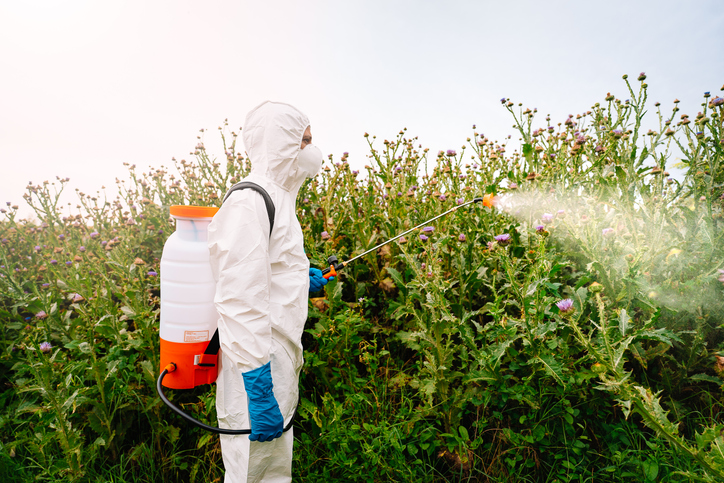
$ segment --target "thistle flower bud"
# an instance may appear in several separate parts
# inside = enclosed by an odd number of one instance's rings
[[[597,282],[593,282],[588,288],[589,291],[593,293],[599,293],[604,289],[603,285]]]

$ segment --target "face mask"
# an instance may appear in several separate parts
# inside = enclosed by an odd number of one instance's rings
[[[310,144],[303,148],[298,155],[299,170],[304,173],[307,177],[311,178],[317,174],[321,168],[323,157],[321,150],[312,144]]]

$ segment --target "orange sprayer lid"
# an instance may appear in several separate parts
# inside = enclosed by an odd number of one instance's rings
[[[220,208],[216,207],[210,207],[186,205],[174,205],[170,207],[170,213],[172,216],[188,218],[210,218],[214,216]]]

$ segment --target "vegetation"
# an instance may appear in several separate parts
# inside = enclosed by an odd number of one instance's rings
[[[404,131],[381,143],[371,135],[369,161],[362,174],[350,168],[346,152],[337,162],[330,156],[321,173],[302,188],[297,205],[312,266],[324,267],[332,254],[344,261],[469,199],[495,192],[497,208],[471,204],[353,263],[310,302],[299,413],[295,427],[295,474],[299,481],[722,481],[724,477],[724,246],[724,99],[706,94],[699,115],[679,114],[678,100],[667,114],[657,102],[651,131],[643,127],[647,107],[645,75],[641,74],[625,102],[610,95],[587,111],[556,124],[507,99],[500,100],[518,125],[520,144],[494,142],[476,131],[461,149],[432,154]],[[237,135],[225,125],[220,130],[226,159],[218,161],[206,152],[201,132],[193,161],[175,161],[176,174],[164,168],[140,174],[130,165],[128,180],[118,181],[116,198],[79,192],[76,207],[61,208],[58,200],[69,179],[28,186],[25,200],[37,212],[38,221],[19,220],[16,206],[7,206],[0,228],[0,477],[5,481],[171,482],[222,481],[223,472],[218,437],[187,425],[164,406],[154,390],[159,371],[158,268],[164,240],[174,230],[168,209],[173,204],[219,205],[226,189],[249,171],[249,160],[236,150]],[[170,392],[172,399],[198,418],[215,426],[214,386]],[[674,179],[667,172],[674,152],[681,157],[682,176]]]

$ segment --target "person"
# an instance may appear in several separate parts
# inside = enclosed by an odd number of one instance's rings
[[[270,234],[270,221],[263,195],[252,189],[233,191],[209,224],[208,240],[212,270],[216,282],[215,305],[219,315],[218,326],[221,352],[216,402],[219,427],[234,429],[251,428],[251,435],[220,436],[226,483],[291,481],[293,433],[281,431],[293,418],[298,400],[298,380],[303,361],[302,335],[307,315],[309,294],[327,283],[319,269],[311,269],[304,250],[302,229],[296,215],[296,200],[298,192],[305,179],[314,176],[321,169],[322,153],[312,142],[311,128],[307,117],[291,105],[266,101],[247,114],[242,132],[247,154],[251,162],[250,174],[243,180],[256,183],[270,195],[275,209],[273,229]]]

